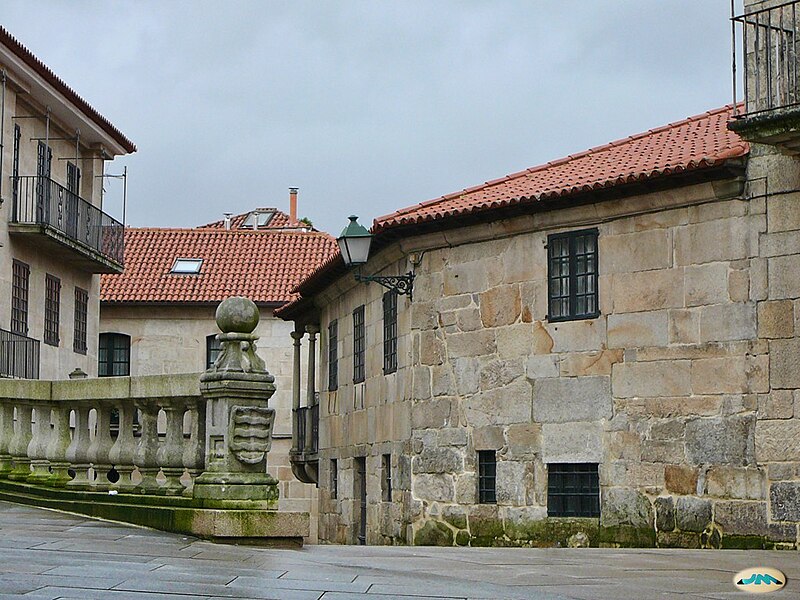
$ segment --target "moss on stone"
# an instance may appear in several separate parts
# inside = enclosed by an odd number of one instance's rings
[[[471,515],[469,519],[469,530],[473,538],[501,538],[505,534],[502,520],[498,518]]]
[[[414,544],[420,546],[453,546],[453,531],[445,524],[438,521],[428,520],[421,529],[417,531],[414,537]]]
[[[624,525],[618,525],[613,527],[600,527],[598,530],[598,543],[608,546],[637,548],[646,547],[656,547],[656,533],[654,529]]]
[[[456,545],[461,546],[468,546],[470,543],[471,537],[468,531],[461,530],[456,533],[455,541]]]
[[[751,535],[723,535],[721,539],[721,548],[726,549],[772,549],[775,544],[763,536]]]
[[[589,536],[591,546],[596,544],[598,524],[597,519],[587,518],[549,518],[541,520],[514,522],[506,521],[506,534],[509,539],[519,542],[525,542],[525,546],[546,547],[567,546],[567,540],[576,533],[583,532]]]

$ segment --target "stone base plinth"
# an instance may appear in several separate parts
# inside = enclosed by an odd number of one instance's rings
[[[52,509],[133,524],[225,542],[270,546],[302,546],[303,540],[310,532],[310,516],[304,512],[280,512],[274,509],[271,502],[213,499],[192,499],[183,497],[120,493],[115,495],[105,493],[54,488],[0,480],[0,500]]]

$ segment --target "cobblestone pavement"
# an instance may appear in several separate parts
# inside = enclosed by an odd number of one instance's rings
[[[301,550],[273,549],[220,545],[181,536],[0,502],[0,599],[168,600],[237,598],[244,599],[318,600],[537,599],[564,599],[743,598],[747,595],[732,588],[732,574],[749,566],[773,566],[788,576],[788,586],[773,596],[778,600],[800,597],[800,556],[797,552],[564,549],[483,549],[326,546],[309,546]]]

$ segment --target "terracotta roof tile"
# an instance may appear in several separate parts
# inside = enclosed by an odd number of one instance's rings
[[[101,275],[101,301],[111,303],[127,302],[136,303],[163,302],[192,303],[218,302],[232,295],[245,295],[257,303],[280,304],[296,298],[291,289],[336,252],[336,240],[326,233],[314,232],[267,230],[254,232],[206,228],[188,229],[128,228],[125,232],[125,271],[120,275]],[[170,273],[176,258],[203,258],[200,274],[195,275]]]
[[[741,158],[749,152],[749,145],[736,134],[727,129],[727,122],[732,118],[733,104],[562,158],[397,211],[374,220],[371,231],[377,235],[374,243],[382,238],[382,233],[399,227],[449,219],[469,214],[486,213],[502,207],[558,198],[567,199],[571,196],[600,189],[616,188],[650,179],[719,165],[730,159]],[[321,290],[346,271],[336,249],[334,254],[301,282],[296,289],[302,296],[277,311],[282,318],[292,318],[296,310],[301,310],[305,300]]]
[[[749,145],[727,128],[727,122],[732,118],[733,105],[724,107],[557,160],[409,207],[375,219],[372,229],[373,233],[399,226],[415,224],[486,211],[504,206],[564,197],[599,189],[614,187],[680,172],[714,166],[723,160],[744,156],[749,150]]]
[[[231,229],[236,230],[240,229],[251,230],[250,227],[243,227],[244,222],[250,214],[256,211],[263,213],[273,212],[274,215],[263,229],[299,227],[291,223],[289,215],[275,208],[269,207],[262,207],[240,214],[231,216]],[[205,228],[224,229],[224,220],[219,220],[198,227]]]

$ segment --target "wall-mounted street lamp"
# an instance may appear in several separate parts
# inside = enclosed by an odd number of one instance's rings
[[[353,215],[349,217],[350,222],[344,229],[337,239],[341,254],[346,266],[350,267],[364,265],[368,259],[372,236],[364,227],[357,222],[358,217]],[[402,295],[407,295],[412,298],[414,274],[410,270],[407,274],[395,276],[379,276],[375,275],[365,276],[358,273],[354,274],[356,281],[366,283],[375,282]]]

